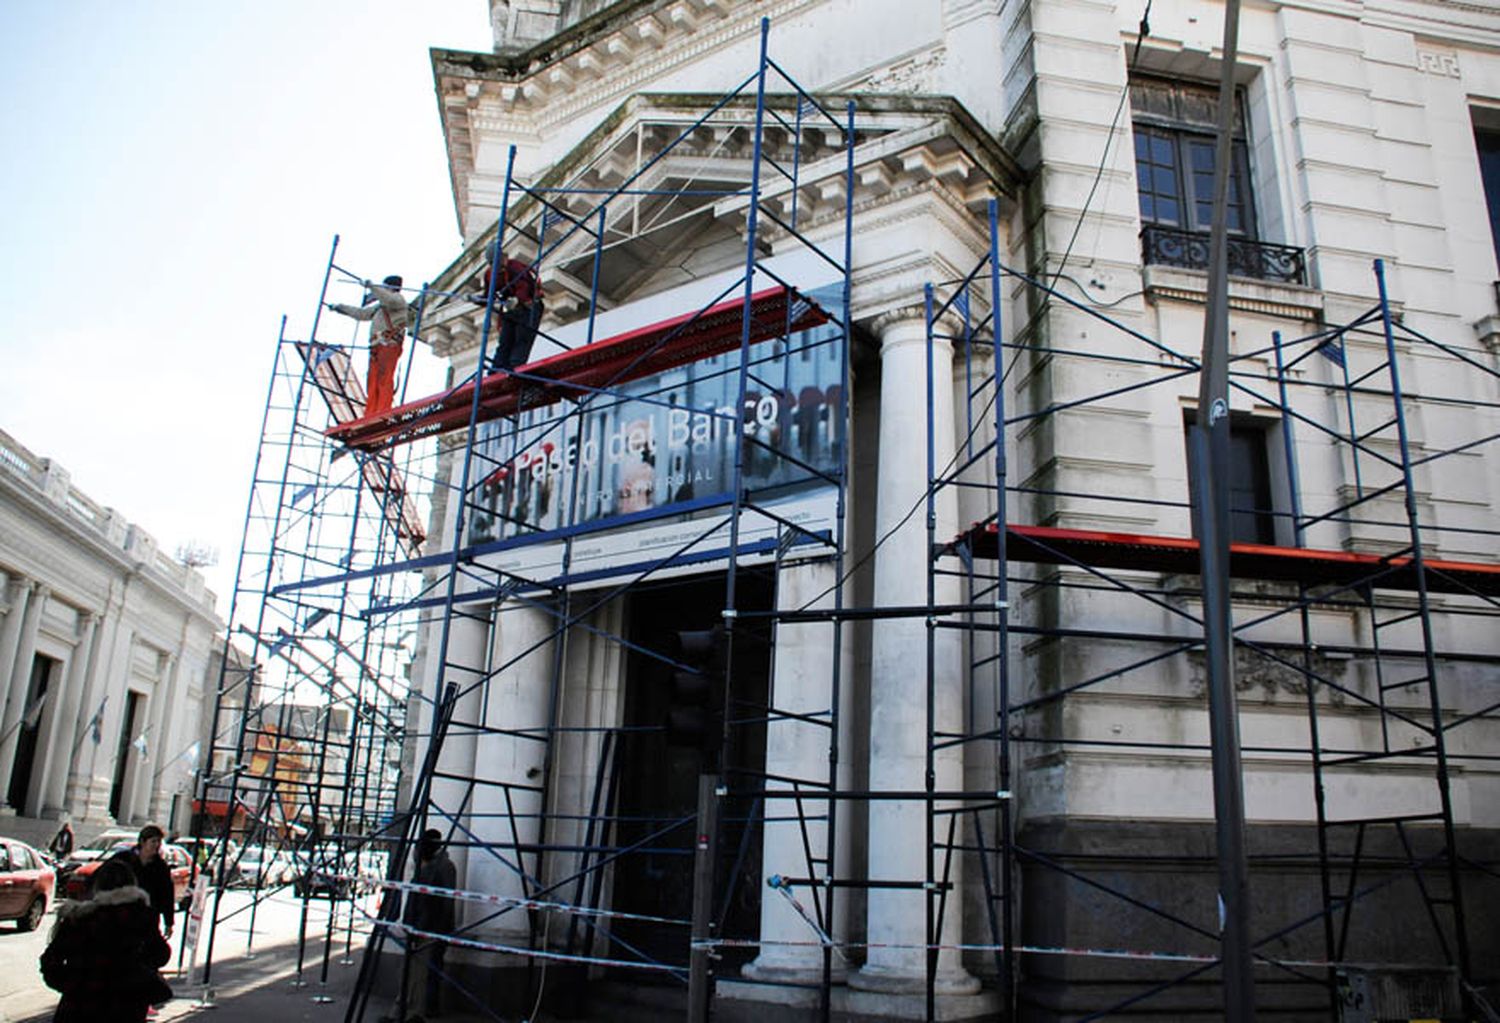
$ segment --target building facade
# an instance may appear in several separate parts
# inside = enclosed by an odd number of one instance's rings
[[[0,693],[4,693],[4,715],[0,730],[0,792],[6,793],[5,830],[44,843],[63,817],[71,819],[81,841],[111,824],[134,825],[154,821],[173,831],[188,829],[202,714],[211,712],[213,680],[207,678],[210,651],[222,626],[201,575],[160,553],[152,536],[73,487],[64,467],[35,455],[8,435],[0,434],[0,570],[4,575],[4,616],[0,620]]]
[[[690,128],[755,69],[765,17],[776,62],[834,110],[852,98],[858,127],[845,179],[835,131],[803,142],[800,104],[767,99],[808,164],[832,169],[784,195],[782,209],[803,231],[766,231],[768,261],[809,237],[835,247],[850,216],[846,578],[827,557],[784,558],[749,599],[767,610],[829,606],[841,585],[848,605],[890,609],[918,603],[929,560],[922,506],[929,444],[939,466],[996,437],[975,424],[974,380],[1002,379],[1006,522],[1138,536],[1191,536],[1186,434],[1197,414],[1194,375],[1156,376],[1201,348],[1223,8],[1202,2],[1156,8],[1058,0],[625,0],[603,3],[492,0],[493,54],[432,53],[463,251],[434,287],[473,292],[513,182],[607,193],[654,165],[682,191],[745,184],[753,156],[730,128]],[[1478,3],[1307,3],[1252,6],[1242,12],[1231,175],[1230,326],[1239,386],[1230,404],[1237,472],[1236,541],[1366,555],[1402,555],[1420,518],[1428,558],[1495,564],[1497,412],[1500,14]],[[1114,1004],[1150,973],[1129,957],[1047,955],[1049,949],[1201,954],[1213,924],[1213,815],[1201,657],[1157,657],[1162,636],[1190,636],[1199,602],[1192,578],[1138,564],[1105,581],[1082,562],[1016,572],[1007,619],[1029,637],[998,652],[1009,673],[1014,844],[1031,852],[1013,865],[1021,1003],[1034,1018],[1074,1018]],[[1319,889],[1306,857],[1338,822],[1411,821],[1371,843],[1430,843],[1436,805],[1476,861],[1494,855],[1500,830],[1494,703],[1500,640],[1472,595],[1423,597],[1399,633],[1396,613],[1327,600],[1297,625],[1265,610],[1297,598],[1283,580],[1239,591],[1235,612],[1253,646],[1237,654],[1246,801],[1259,889],[1256,929],[1271,933]],[[715,581],[678,570],[657,590],[593,603],[559,634],[555,615],[517,599],[474,613],[430,631],[414,677],[426,692],[455,674],[470,681],[465,713],[494,727],[449,738],[440,762],[450,775],[502,782],[504,794],[474,795],[474,820],[530,820],[511,848],[537,854],[535,877],[474,847],[458,850],[463,887],[517,895],[585,870],[608,731],[649,726],[651,673],[630,652],[676,628],[703,628]],[[762,674],[777,712],[815,717],[838,695],[839,789],[891,792],[995,788],[997,741],[926,755],[922,679],[933,673],[937,731],[982,735],[998,709],[971,695],[989,638],[928,637],[930,622],[894,615],[868,622],[782,625]],[[881,799],[845,803],[824,871],[857,878],[823,928],[861,951],[834,965],[839,1011],[866,1018],[922,1018],[931,987],[943,1018],[991,1018],[1000,984],[984,946],[985,865],[962,853],[943,869],[960,908],[945,913],[930,985],[924,896],[899,884],[921,875],[927,807]],[[614,226],[600,271],[542,249],[550,332],[602,311],[632,325],[683,314],[744,261],[745,205],[683,200],[678,212],[637,206]],[[739,861],[757,894],[742,907],[761,945],[717,974],[720,1004],[812,1000],[771,982],[817,983],[826,968],[814,928],[763,882],[793,872],[807,833],[768,810]],[[1448,346],[1398,348],[1408,388],[1393,414],[1419,451],[1406,488],[1388,483],[1398,444],[1390,400],[1339,371],[1379,365],[1388,344],[1377,327],[1338,335],[1341,346],[1280,372],[1274,343],[1360,320],[1378,299],[1375,259],[1402,328]],[[1003,264],[997,349],[962,345],[954,307],[932,341],[923,287],[960,281],[995,245]],[[1418,616],[1445,705],[1435,719],[1474,725],[1453,739],[1454,770],[1393,758],[1383,723],[1395,712],[1412,750],[1421,750]],[[826,760],[834,735],[781,721],[745,754],[770,777],[805,776]],[[474,302],[437,303],[424,332],[461,378],[475,370],[485,317]],[[1430,896],[1419,867],[1349,958],[1402,962],[1403,918]],[[1493,880],[1468,876],[1468,978],[1496,979],[1500,953],[1481,923],[1500,908]],[[620,751],[620,816],[674,813],[647,753]],[[655,875],[618,870],[602,882],[615,909],[671,917],[685,901],[640,897],[640,887],[682,885],[681,860]],[[945,491],[929,511],[940,541],[997,512],[983,488]],[[1291,1018],[1327,1018],[1324,996],[1268,970],[1258,978],[1262,1004]],[[538,941],[528,920],[467,918],[500,948]],[[1177,907],[1143,921],[1088,887],[1090,870],[1139,903]],[[1158,1009],[1213,1019],[1217,988],[1200,983]],[[1316,913],[1279,948],[1316,961],[1324,934]],[[452,537],[456,500],[437,495],[431,537]],[[1378,748],[1314,783],[1313,759]],[[1381,643],[1404,656],[1405,683],[1375,669]],[[1290,376],[1312,397],[1296,415],[1276,385]],[[506,236],[510,253],[538,260],[536,236]],[[939,604],[976,596],[951,579],[936,584]],[[1348,831],[1333,840],[1353,891]],[[443,441],[456,486],[462,439]],[[994,313],[981,291],[961,319]],[[641,949],[657,936],[621,923]],[[653,493],[675,485],[656,462]],[[1309,703],[1327,733],[1308,737]],[[994,488],[994,458],[973,479]]]

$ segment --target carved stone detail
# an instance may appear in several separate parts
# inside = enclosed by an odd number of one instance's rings
[[[869,89],[876,92],[914,94],[934,91],[932,87],[938,72],[946,62],[946,50],[941,48],[923,53],[881,69],[870,75],[866,81]]]
[[[1301,670],[1302,656],[1301,651],[1287,651],[1278,659],[1245,647],[1236,647],[1234,668],[1236,692],[1244,693],[1256,689],[1261,690],[1265,699],[1273,699],[1280,693],[1305,697],[1309,680],[1317,687],[1320,679],[1341,685],[1349,663],[1346,659],[1329,657],[1317,651],[1312,652],[1308,661],[1309,676]],[[1194,696],[1207,698],[1207,674],[1203,654],[1191,651],[1188,655],[1190,670],[1189,686]],[[1347,698],[1340,689],[1324,687],[1332,704],[1342,706]]]

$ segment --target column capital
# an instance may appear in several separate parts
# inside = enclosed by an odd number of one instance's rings
[[[919,302],[902,306],[882,312],[869,321],[869,327],[878,339],[881,353],[884,354],[888,346],[920,340],[925,343],[927,327],[925,304]],[[937,332],[948,337],[934,337],[934,347],[952,348],[951,337],[960,333],[963,328],[961,320],[950,311],[939,315],[937,323]]]
[[[881,342],[883,346],[889,333],[899,329],[904,325],[913,324],[925,331],[925,306],[919,302],[910,304],[887,310],[876,315],[870,323],[870,329]]]

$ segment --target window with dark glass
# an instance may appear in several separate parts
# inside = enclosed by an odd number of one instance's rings
[[[1248,419],[1231,421],[1229,462],[1230,514],[1230,542],[1276,544],[1276,518],[1268,450],[1269,436],[1264,424]],[[1192,477],[1189,457],[1190,500],[1196,500],[1196,481]],[[1185,430],[1191,431],[1195,417],[1190,411],[1185,418]]]
[[[1484,191],[1488,208],[1489,219],[1498,262],[1500,262],[1500,130],[1475,127],[1475,137]]]
[[[1130,85],[1140,210],[1143,223],[1204,232],[1211,227],[1218,109],[1218,87],[1203,84],[1145,77],[1132,77]],[[1231,156],[1228,227],[1231,232],[1252,239],[1256,235],[1242,97],[1236,93]]]

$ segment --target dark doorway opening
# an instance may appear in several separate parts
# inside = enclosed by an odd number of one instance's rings
[[[46,712],[43,702],[46,696],[53,668],[57,661],[44,655],[36,655],[33,660],[24,704],[25,713],[21,722],[7,795],[7,803],[23,815],[34,815],[40,812],[40,806],[26,806],[26,798],[33,772],[42,715]]]
[[[616,848],[643,847],[617,860],[614,877],[615,910],[687,922],[692,911],[697,783],[706,761],[700,749],[669,745],[663,727],[671,701],[671,666],[643,652],[630,652],[625,683],[625,726],[621,750]],[[759,935],[761,834],[759,801],[740,797],[723,801],[714,914],[721,934],[753,938]],[[757,788],[765,757],[765,717],[770,659],[764,628],[736,630],[730,709],[730,739],[722,766],[737,788]],[[718,574],[639,590],[629,597],[627,638],[632,644],[652,651],[671,652],[677,630],[705,630],[720,623],[725,594],[725,577]],[[686,967],[689,956],[689,926],[618,919],[611,928],[621,943],[614,953],[623,958],[644,958]],[[738,574],[736,604],[743,611],[771,609],[774,592],[770,572]],[[626,971],[633,982],[672,982],[670,975],[649,971]],[[721,970],[753,957],[750,950],[727,950]]]
[[[137,727],[142,695],[134,691],[127,691],[121,729],[118,742],[109,805],[110,816],[120,820],[128,764],[132,750],[132,740],[138,733]]]

